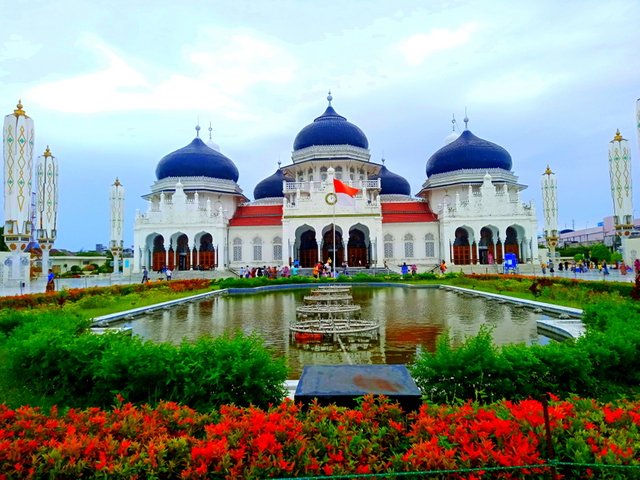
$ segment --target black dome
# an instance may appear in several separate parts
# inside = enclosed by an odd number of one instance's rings
[[[224,155],[210,148],[199,138],[195,138],[190,144],[163,157],[158,164],[156,170],[156,176],[158,180],[170,177],[185,177],[202,176],[230,180],[237,182],[239,175],[238,169],[232,161]]]
[[[254,198],[255,200],[274,197],[284,197],[283,188],[283,181],[294,182],[293,178],[285,176],[283,172],[278,168],[275,173],[259,182],[254,189]]]
[[[465,130],[456,140],[438,150],[429,159],[426,166],[426,173],[428,177],[434,174],[449,172],[464,169],[483,169],[498,168],[510,171],[512,167],[512,160],[510,154],[502,147],[493,143],[477,137],[468,130]]]
[[[315,119],[314,122],[306,126],[299,132],[294,141],[293,147],[294,151],[317,145],[350,145],[366,149],[368,148],[368,141],[365,135],[361,129],[355,125],[347,121],[346,117],[339,116],[330,104],[323,114]]]
[[[380,178],[381,182],[381,189],[380,194],[382,195],[395,194],[411,196],[411,190],[409,182],[403,177],[390,171],[383,165],[377,175],[370,177],[373,180]]]

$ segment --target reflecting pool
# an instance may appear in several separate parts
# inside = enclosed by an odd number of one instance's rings
[[[448,330],[452,343],[459,344],[468,336],[477,334],[482,324],[491,326],[494,341],[497,345],[510,343],[543,344],[550,340],[537,332],[537,320],[548,319],[549,315],[510,304],[457,294],[453,292],[435,288],[353,287],[353,301],[362,307],[361,318],[379,321],[380,329],[376,339],[362,342],[349,343],[344,346],[296,342],[292,341],[288,328],[290,321],[295,320],[297,306],[303,305],[303,296],[309,293],[309,289],[290,290],[266,293],[219,296],[196,302],[190,302],[165,310],[155,311],[130,321],[134,334],[156,342],[180,343],[183,339],[192,340],[202,336],[218,336],[228,332],[241,331],[248,334],[255,332],[265,339],[266,345],[287,358],[290,379],[298,379],[305,364],[402,364],[411,362],[417,352],[423,349],[433,351],[439,335]]]

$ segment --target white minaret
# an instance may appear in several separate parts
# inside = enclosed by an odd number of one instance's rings
[[[632,260],[629,254],[626,241],[631,234],[633,227],[632,183],[631,170],[631,158],[630,151],[627,140],[623,138],[618,129],[613,139],[609,144],[609,165],[611,184],[611,189],[614,211],[614,222],[616,234],[621,237],[622,242],[623,256],[625,263],[631,264]]]
[[[558,209],[557,186],[557,181],[555,175],[548,165],[542,176],[541,183],[542,190],[543,214],[545,223],[544,232],[546,243],[550,251],[552,261],[555,261],[555,249],[558,243]]]
[[[42,272],[46,275],[49,268],[49,254],[57,235],[58,186],[58,163],[56,157],[53,156],[48,145],[42,156],[38,157],[36,164],[36,180],[37,184],[36,209],[36,223],[35,228],[36,237],[42,251]]]
[[[11,277],[16,280],[29,279],[29,274],[25,275],[20,255],[29,243],[32,231],[31,208],[34,135],[34,124],[32,119],[27,116],[20,101],[13,113],[5,116],[3,127],[4,175],[4,240],[12,253],[11,264]],[[26,264],[28,268],[28,259]]]
[[[124,201],[125,193],[124,188],[117,177],[111,188],[110,195],[110,241],[109,248],[113,255],[114,267],[114,274],[120,273],[119,260],[122,254],[123,250],[124,215]]]

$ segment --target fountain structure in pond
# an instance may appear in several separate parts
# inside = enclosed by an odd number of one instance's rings
[[[354,304],[350,286],[333,286],[322,286],[312,290],[309,295],[304,295],[304,305],[297,307],[295,320],[290,323],[289,328],[292,343],[317,350],[333,349],[338,346],[344,350],[349,346],[356,349],[366,348],[370,343],[378,339],[379,322],[361,318],[361,305]]]

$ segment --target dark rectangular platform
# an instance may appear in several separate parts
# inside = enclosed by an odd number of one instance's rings
[[[294,397],[296,403],[300,402],[306,407],[316,398],[321,405],[335,404],[340,406],[353,407],[357,405],[356,398],[369,394],[378,395],[383,395],[394,401],[398,401],[405,411],[417,410],[421,403],[421,393],[406,367],[402,365],[313,365],[304,367]]]

